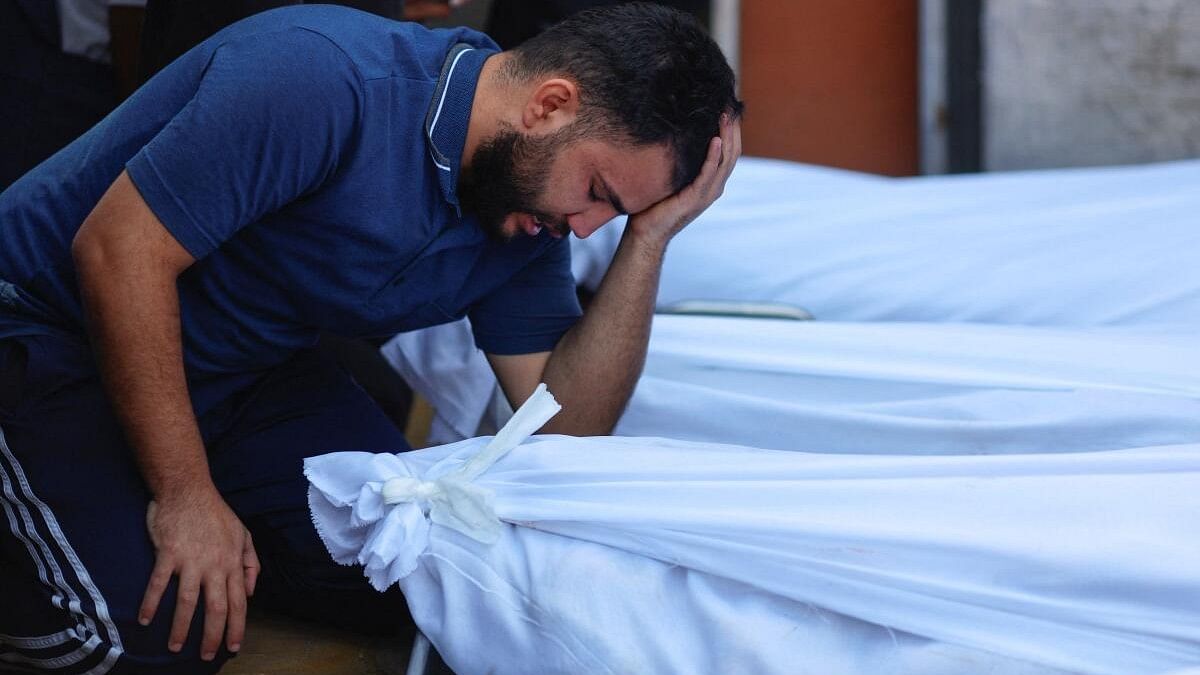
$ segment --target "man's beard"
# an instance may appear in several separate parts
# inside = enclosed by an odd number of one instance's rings
[[[525,136],[507,126],[481,144],[472,157],[470,167],[461,171],[458,183],[458,194],[463,207],[477,216],[484,231],[494,238],[506,241],[512,239],[516,232],[505,232],[502,225],[508,215],[519,212],[533,215],[543,224],[565,234],[566,225],[536,208],[538,197],[544,193],[551,163],[555,155],[569,140],[566,128],[544,136]]]

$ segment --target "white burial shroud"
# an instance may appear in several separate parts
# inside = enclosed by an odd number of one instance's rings
[[[1035,673],[1058,669],[1089,673],[1158,673],[1200,662],[1200,444],[1058,454],[963,456],[815,454],[650,438],[525,437],[558,408],[539,393],[495,439],[481,438],[404,454],[335,453],[305,460],[314,522],[336,561],[362,565],[377,589],[399,581],[418,624],[456,672],[482,672],[895,673]]]

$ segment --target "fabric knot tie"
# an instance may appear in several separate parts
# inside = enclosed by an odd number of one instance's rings
[[[562,409],[543,382],[480,452],[466,460],[460,467],[446,475],[430,481],[423,480],[408,476],[393,477],[384,482],[380,490],[383,502],[387,505],[422,502],[421,507],[431,522],[452,529],[481,543],[490,544],[498,540],[502,526],[494,511],[492,491],[473,485],[475,480],[510,451],[519,445]]]
[[[387,480],[381,488],[381,493],[384,503],[390,505],[406,502],[426,501],[443,491],[437,481],[425,481],[410,477],[394,477]]]
[[[429,545],[432,524],[448,528],[481,543],[492,544],[500,538],[504,526],[495,513],[493,491],[474,483],[482,474],[530,436],[562,408],[542,383],[487,445],[447,473],[431,470],[436,478],[413,476],[398,456],[369,453],[336,453],[305,459],[305,472],[310,481],[309,503],[319,534],[336,561],[346,564],[362,564],[373,586],[381,591],[416,569],[419,557]],[[347,531],[331,530],[320,523],[341,518],[349,525]]]

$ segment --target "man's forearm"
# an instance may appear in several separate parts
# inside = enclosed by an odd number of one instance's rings
[[[85,221],[71,244],[77,277],[88,320],[88,329],[112,406],[136,455],[152,496],[181,495],[198,488],[212,488],[206,457],[188,394],[182,356],[179,301],[176,286],[178,276],[194,259],[176,242],[151,213],[126,173],[120,175]]]
[[[246,597],[253,589],[260,566],[249,533],[215,488],[187,388],[182,353],[180,311],[176,280],[194,261],[151,211],[126,173],[121,173],[80,227],[71,248],[98,364],[113,408],[135,453],[152,500],[147,505],[147,530],[156,557],[138,613],[139,623],[150,625],[173,578],[179,580],[167,649],[176,653],[182,649],[199,602],[203,598],[204,627],[201,642],[201,659],[213,660],[224,633],[228,649],[237,651],[243,638]]]
[[[510,402],[516,407],[531,393],[539,380],[545,382],[563,406],[563,411],[542,428],[543,432],[577,435],[602,435],[611,433],[630,398],[644,365],[663,260],[668,241],[719,197],[740,153],[740,123],[729,113],[721,118],[720,137],[712,139],[698,177],[681,191],[630,217],[612,263],[584,317],[566,334],[552,352],[511,356],[489,355],[489,359]]]
[[[131,269],[109,264],[103,254],[77,256],[79,279],[89,321],[89,330],[110,401],[135,452],[144,478],[154,498],[211,487],[211,480],[202,442],[186,386],[181,350],[178,296],[173,279],[153,279],[151,270],[138,266]]]
[[[665,237],[628,227],[625,232],[609,269],[583,318],[564,337],[552,353],[544,373],[544,380],[564,408],[543,430],[548,433],[565,433],[575,435],[605,435],[611,433],[631,396],[644,365],[663,258],[667,241]]]

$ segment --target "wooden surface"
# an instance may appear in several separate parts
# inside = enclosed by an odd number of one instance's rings
[[[406,641],[398,641],[363,636],[315,624],[253,610],[248,620],[246,639],[240,654],[228,662],[220,675],[400,675],[406,672],[410,644]]]
[[[434,410],[427,400],[414,392],[405,433],[406,438],[411,447],[415,449],[427,447],[429,434],[434,414]]]

